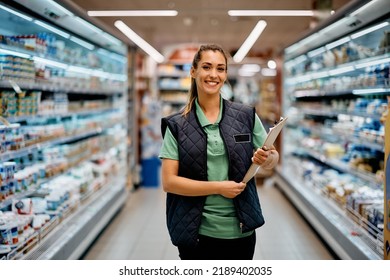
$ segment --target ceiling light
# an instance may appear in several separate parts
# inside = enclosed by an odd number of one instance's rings
[[[233,60],[236,62],[241,62],[246,55],[259,37],[265,28],[267,24],[265,20],[259,20],[255,27],[246,39],[235,55],[233,56]]]
[[[185,17],[183,20],[183,24],[186,26],[191,26],[193,23],[193,19],[190,17]]]
[[[115,21],[114,25],[123,33],[133,42],[137,45],[155,60],[156,62],[161,63],[165,60],[164,56],[161,54],[142,38],[137,34],[123,22],[119,20]]]
[[[277,65],[275,61],[273,60],[269,60],[267,64],[268,68],[272,69],[276,69]]]
[[[314,11],[310,10],[229,10],[228,13],[229,16],[310,16],[310,17],[314,16]]]
[[[177,16],[178,12],[175,10],[101,10],[99,11],[89,11],[87,12],[89,16],[97,17],[114,16],[134,17],[143,16]]]
[[[261,74],[264,76],[271,77],[271,76],[275,76],[277,75],[277,71],[274,69],[264,68],[261,70]]]
[[[256,64],[243,64],[240,69],[244,71],[251,72],[259,72],[261,69],[260,65]]]
[[[242,69],[239,69],[238,71],[238,75],[242,77],[251,77],[255,76],[256,72],[246,71]]]

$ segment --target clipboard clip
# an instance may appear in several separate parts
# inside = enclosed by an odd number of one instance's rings
[[[276,125],[285,119],[282,117],[280,117],[280,119],[275,121],[274,124],[275,125]]]

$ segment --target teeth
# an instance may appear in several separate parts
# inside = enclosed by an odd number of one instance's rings
[[[213,85],[217,85],[217,82],[207,82],[208,84]]]

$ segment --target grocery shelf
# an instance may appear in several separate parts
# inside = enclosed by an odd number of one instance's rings
[[[20,81],[22,82],[17,82],[18,86],[24,90],[38,90],[54,92],[77,93],[87,94],[94,95],[112,95],[117,94],[122,92],[116,88],[108,89],[91,89],[86,87],[68,86],[64,86],[58,85],[53,82],[44,81],[40,82],[28,82]],[[6,88],[13,89],[12,85],[7,81],[0,81],[0,88]]]
[[[336,206],[333,207],[329,201],[313,190],[306,187],[304,182],[298,178],[294,172],[277,168],[275,174],[275,183],[287,196],[294,205],[308,221],[330,247],[337,255],[340,259],[371,260],[376,260],[383,259],[379,252],[381,249],[379,244],[368,236],[365,232],[361,231],[357,225],[340,209]]]
[[[325,164],[343,172],[352,174],[357,177],[367,182],[371,182],[374,185],[373,183],[377,181],[375,175],[371,173],[362,171],[363,170],[358,170],[350,167],[346,164],[342,162],[339,160],[331,158],[327,158],[323,155],[315,151],[304,149],[302,149],[305,153],[319,161]]]
[[[60,119],[64,118],[73,117],[84,116],[102,114],[115,112],[120,110],[116,108],[107,108],[105,109],[100,109],[86,110],[74,112],[61,113],[55,114],[44,114],[19,116],[9,117],[6,118],[8,122],[12,123],[17,122],[21,122],[34,120],[49,119]]]
[[[389,82],[387,75],[390,63],[390,49],[382,43],[390,28],[388,0],[370,1],[371,12],[361,10],[362,1],[357,1],[348,6],[344,12],[340,11],[284,50],[283,105],[284,115],[290,116],[290,122],[284,132],[281,149],[283,160],[276,173],[276,182],[317,231],[341,259],[383,259],[385,210],[384,199],[384,129],[383,116],[388,108]],[[358,25],[339,24],[344,21],[359,22]]]
[[[123,162],[127,154],[126,135],[129,121],[126,109],[128,95],[127,44],[117,39],[101,46],[100,36],[115,39],[104,31],[90,38],[97,30],[95,26],[88,23],[92,28],[79,33],[79,37],[69,33],[77,24],[79,12],[73,11],[74,16],[65,18],[69,22],[61,27],[45,16],[46,12],[40,10],[41,6],[29,1],[8,1],[0,11],[0,20],[5,32],[0,43],[0,92],[3,102],[2,112],[7,122],[28,130],[31,123],[40,131],[33,135],[11,128],[3,132],[0,162],[15,161],[15,170],[7,169],[7,185],[2,188],[0,205],[3,223],[7,225],[7,234],[14,230],[19,217],[11,206],[15,199],[22,200],[31,196],[44,202],[39,210],[27,211],[33,219],[25,225],[26,231],[23,235],[7,240],[5,244],[11,251],[3,256],[7,259],[78,259],[123,205],[127,196],[128,162]],[[69,183],[72,200],[60,193],[65,187],[57,182],[62,180],[61,175],[72,177],[78,183]],[[38,168],[41,162],[47,170],[45,179],[35,179],[43,176],[35,170],[31,171],[26,167]],[[24,188],[11,189],[13,183],[19,183],[17,174],[27,179]],[[55,205],[61,201],[61,205],[49,206],[50,198]],[[49,161],[59,166],[44,165]],[[87,165],[96,163],[96,170]],[[57,130],[46,127],[53,124]],[[61,144],[70,144],[65,147]]]
[[[75,141],[85,138],[94,136],[99,134],[103,131],[100,127],[95,129],[82,133],[72,136],[62,137],[58,139],[43,142],[32,145],[15,151],[11,151],[1,154],[0,155],[0,161],[8,161],[8,160],[22,157],[32,153],[37,150],[56,145],[63,144],[68,142]]]
[[[125,176],[117,176],[118,179],[111,182],[94,194],[82,204],[78,208],[78,209],[57,225],[47,235],[44,239],[40,241],[25,255],[20,256],[21,259],[30,260],[56,260],[79,259],[112,218],[121,208],[124,204],[128,195],[128,191],[125,187]]]

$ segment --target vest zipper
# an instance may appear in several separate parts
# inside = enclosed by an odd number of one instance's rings
[[[239,226],[240,226],[241,235],[243,232],[243,224],[241,221]]]

